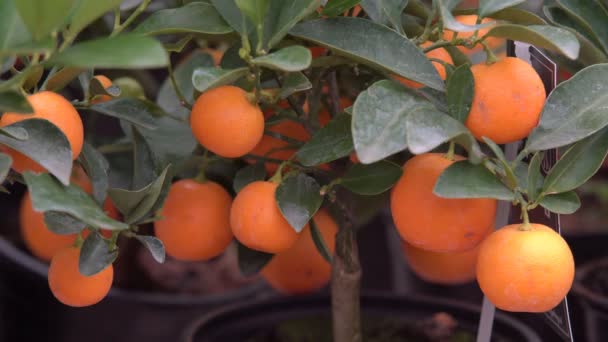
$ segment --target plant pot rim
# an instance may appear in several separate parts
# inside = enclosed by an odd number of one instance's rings
[[[200,305],[211,305],[222,304],[237,297],[246,298],[251,297],[263,290],[268,288],[266,284],[260,280],[231,291],[217,294],[200,295],[180,294],[172,294],[160,292],[149,292],[123,289],[113,286],[108,294],[108,298],[112,298],[130,302],[136,302],[160,305],[195,306]],[[46,279],[48,272],[48,265],[36,258],[18,248],[4,238],[0,236],[0,258],[4,257],[19,266],[21,266],[42,278]]]
[[[589,302],[603,307],[608,310],[608,296],[600,294],[585,285],[584,281],[595,270],[600,267],[608,267],[608,256],[595,259],[587,262],[578,268],[576,272],[575,279],[572,289],[573,292]]]
[[[325,303],[329,306],[331,302],[331,297],[329,293],[316,293],[314,294],[295,296],[287,296],[253,300],[243,303],[237,303],[210,311],[187,325],[179,341],[182,342],[193,342],[193,339],[198,330],[208,324],[213,325],[213,320],[224,315],[234,312],[258,312],[262,313],[274,306],[274,310],[279,310],[283,309],[288,310],[292,306],[313,306],[321,303]],[[393,306],[396,302],[436,305],[443,308],[449,307],[462,309],[469,312],[481,314],[481,309],[480,305],[476,305],[468,302],[450,299],[440,298],[417,294],[397,294],[375,291],[366,291],[361,294],[360,300],[362,309],[368,306],[373,306],[374,303],[380,303],[388,307],[391,302]],[[543,342],[535,331],[525,324],[518,320],[504,313],[496,312],[495,319],[506,325],[511,326],[514,330],[518,330],[526,339],[526,341],[535,342]],[[408,306],[403,306],[405,312]],[[285,306],[282,308],[276,309],[280,306]]]

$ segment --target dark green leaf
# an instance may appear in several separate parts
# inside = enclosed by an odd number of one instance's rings
[[[142,243],[151,254],[154,259],[159,263],[164,263],[166,256],[164,245],[162,241],[157,238],[153,236],[135,235],[135,238]]]
[[[266,15],[270,1],[271,0],[234,0],[237,6],[251,21],[256,28],[260,25],[264,26],[263,25],[264,19]]]
[[[455,46],[448,46],[443,48],[448,52],[454,63],[454,67],[459,67],[466,64],[471,64],[471,62],[467,56],[466,54],[465,54]]]
[[[35,40],[40,40],[46,37],[52,32],[62,28],[66,23],[66,13],[70,12],[76,2],[75,0],[56,0],[52,1],[42,0],[13,0],[20,16]]]
[[[117,118],[147,129],[152,131],[158,127],[158,121],[154,118],[165,115],[164,111],[153,103],[148,101],[134,98],[119,98],[95,104],[89,107],[89,109],[99,113]]]
[[[145,139],[139,131],[133,126],[131,126],[134,146],[133,151],[133,168],[132,189],[139,189],[154,181],[158,175],[158,165],[153,152]]]
[[[106,0],[102,1],[96,0],[78,0],[70,18],[71,20],[69,30],[72,34],[78,33],[88,25],[100,17],[107,12],[121,5],[122,0]]]
[[[8,126],[0,127],[0,134],[18,140],[24,141],[28,139],[29,135],[27,131],[23,128],[15,125],[10,125]]]
[[[548,23],[545,20],[536,14],[523,9],[517,8],[507,8],[500,11],[493,13],[491,16],[492,19],[501,20],[507,21],[513,24],[528,25],[543,25]],[[463,10],[458,10],[454,11],[454,15],[466,15],[477,14],[477,9],[465,9]]]
[[[539,194],[542,187],[543,179],[541,172],[541,164],[544,157],[544,152],[538,152],[534,154],[531,160],[528,168],[527,189],[527,193],[528,197],[531,201],[535,201]]]
[[[94,77],[89,83],[89,95],[93,98],[98,95],[105,95],[113,97],[117,97],[120,96],[120,89],[112,84],[108,87],[104,87],[104,86],[99,79]]]
[[[282,81],[282,85],[279,94],[279,98],[284,99],[293,94],[299,92],[307,90],[312,88],[312,85],[306,76],[300,72],[294,72],[286,75]]]
[[[544,194],[550,194],[566,192],[575,189],[587,181],[600,167],[608,152],[608,128],[604,128],[603,130],[574,144],[561,158],[553,167],[546,176],[542,192]]]
[[[106,68],[129,69],[139,69],[165,67],[169,61],[167,53],[160,42],[150,37],[133,34],[127,34],[109,38],[104,38],[78,43],[55,55],[48,62],[48,64],[86,68]]]
[[[0,50],[0,56],[8,54],[25,55],[30,55],[35,53],[46,54],[50,53],[53,49],[54,45],[54,41],[50,38],[35,42],[29,42],[24,44],[18,45],[13,46],[4,51]]]
[[[330,17],[338,16],[351,8],[357,5],[362,0],[328,0],[322,11],[322,15]],[[368,13],[370,12],[365,12]]]
[[[221,17],[236,31],[240,33],[240,35],[248,35],[249,31],[250,31],[252,26],[250,22],[243,17],[241,12],[237,6],[234,0],[210,0],[216,10],[220,13]],[[245,22],[245,28],[243,25]]]
[[[333,119],[324,127],[315,133],[312,138],[297,151],[297,158],[303,165],[308,166],[323,164],[349,155],[353,149],[353,140],[351,132],[351,115],[343,113],[337,116]]]
[[[320,0],[271,0],[268,12],[273,14],[267,16],[264,25],[265,30],[264,37],[268,37],[264,39],[264,45],[268,50],[278,44],[287,34],[292,27],[318,8],[320,4]]]
[[[91,181],[93,189],[93,196],[99,205],[103,205],[106,198],[107,192],[109,185],[108,170],[109,172],[109,164],[103,155],[87,142],[85,142],[83,146],[82,151],[79,157],[79,160]]]
[[[342,178],[340,184],[349,190],[356,193],[364,195],[374,195],[379,194],[389,189],[398,181],[402,174],[402,168],[398,165],[388,161],[384,160],[378,162],[366,165],[362,164],[356,164],[352,165]]]
[[[447,101],[447,97],[445,92],[426,87],[424,87],[417,90],[417,92],[433,104],[438,110],[446,113],[449,111]]]
[[[0,2],[0,55],[7,52],[11,52],[13,47],[29,43],[32,39],[32,38],[19,14],[15,5],[15,0],[4,0]]]
[[[215,67],[206,67],[204,68],[196,68],[192,74],[192,83],[195,89],[200,92],[203,92],[209,89],[223,85],[230,84],[236,81],[247,74],[250,70],[247,68],[242,68],[227,70]]]
[[[190,34],[183,37],[179,40],[175,42],[171,43],[164,43],[164,48],[169,52],[173,52],[178,53],[182,52],[189,42],[194,38],[192,34]]]
[[[0,92],[0,112],[32,113],[33,110],[28,101],[27,98],[17,91],[10,90],[8,91]]]
[[[310,228],[311,236],[316,248],[319,253],[328,263],[332,264],[332,254],[328,248],[324,240],[323,236],[320,232],[317,226],[313,217],[309,222]]]
[[[542,207],[552,212],[559,214],[571,214],[575,212],[580,208],[581,204],[580,200],[575,191],[569,191],[567,192],[544,196],[539,203]]]
[[[583,26],[590,35],[594,36],[595,40],[604,50],[604,52],[608,53],[608,10],[602,7],[597,0],[557,0],[557,3],[577,21]]]
[[[47,120],[39,119],[29,119],[21,121],[9,126],[5,127],[5,132],[8,127],[20,129],[24,129],[28,135],[27,140],[20,140],[12,138],[0,133],[0,143],[7,145],[31,158],[60,180],[64,184],[69,184],[72,166],[72,154],[69,142],[61,130]]]
[[[303,173],[285,178],[277,188],[275,195],[278,206],[285,218],[296,232],[300,232],[320,207],[324,199],[320,194],[320,187],[314,178],[310,177]]]
[[[408,3],[408,0],[362,0],[361,5],[365,11],[373,21],[384,25],[388,23],[398,30],[400,30],[401,22],[401,16]]]
[[[474,91],[474,82],[473,75],[468,65],[460,65],[451,75],[448,80],[446,89],[449,114],[460,122],[464,123],[468,117],[473,99]]]
[[[339,18],[306,21],[297,25],[291,30],[290,34],[298,38],[304,39],[329,48],[338,54],[346,56],[359,62],[406,78],[421,83],[434,89],[443,90],[444,84],[437,71],[422,51],[409,39],[386,27],[365,19],[355,18],[337,17]]]
[[[55,211],[68,214],[92,227],[111,230],[124,230],[130,228],[127,224],[116,221],[107,216],[103,210],[93,199],[80,188],[74,185],[64,186],[50,175],[45,173],[40,174],[36,174],[29,172],[24,172],[24,178],[27,184],[31,196],[34,209],[41,212],[48,211]]]
[[[255,164],[249,165],[239,170],[236,174],[233,183],[233,188],[236,193],[240,192],[240,190],[250,183],[255,181],[264,180],[266,176],[266,171],[263,163],[257,163]]]
[[[479,0],[479,6],[478,11],[479,17],[487,17],[494,13],[499,11],[519,4],[526,1],[524,0]]]
[[[52,211],[45,211],[44,214],[44,220],[48,229],[54,233],[58,234],[63,235],[75,234],[80,232],[86,227],[86,223],[79,220],[68,214],[60,212]]]
[[[583,69],[567,81],[560,83],[551,93],[545,103],[539,125],[534,130],[527,141],[526,149],[530,151],[545,150],[562,146],[575,142],[596,132],[608,124],[608,72],[608,64],[598,64]]]
[[[108,243],[97,231],[95,231],[90,233],[84,242],[81,248],[79,260],[79,272],[85,276],[92,276],[102,271],[113,263],[116,259],[118,255],[118,250],[116,249],[111,252]]]
[[[437,0],[439,7],[442,20],[445,28],[457,32],[472,32],[484,28],[488,27],[494,24],[493,22],[475,25],[466,25],[461,23],[455,19],[451,13],[451,9],[446,4],[450,0]]]
[[[492,198],[502,200],[510,201],[514,200],[514,193],[504,185],[487,169],[482,164],[474,165],[466,161],[459,161],[448,167],[440,176],[434,188],[434,193],[440,197],[449,198]]]
[[[167,9],[156,11],[134,29],[135,33],[152,35],[165,34],[190,33],[214,35],[219,34],[227,34],[233,31],[213,5],[201,2],[192,2],[182,7],[171,9]]]
[[[312,58],[310,50],[302,46],[294,45],[279,50],[270,54],[254,58],[252,63],[261,66],[271,69],[282,71],[291,72],[300,71],[308,68],[311,64]]]
[[[487,34],[487,36],[497,37],[510,39],[532,44],[537,47],[555,51],[563,54],[570,59],[576,59],[579,54],[580,44],[576,38],[576,36],[569,31],[558,27],[554,27],[547,25],[534,25],[526,26],[510,24],[500,24],[491,28]]]
[[[10,170],[12,163],[12,159],[10,156],[3,153],[0,153],[0,184],[2,184],[6,178]]]
[[[62,89],[66,86],[73,80],[79,76],[84,70],[80,68],[69,67],[65,67],[60,69],[49,78],[46,84],[46,89],[50,91],[57,91]]]
[[[237,241],[238,251],[237,249],[238,261],[239,269],[244,276],[251,276],[259,272],[272,258],[274,254],[270,254],[250,249],[244,245]]]

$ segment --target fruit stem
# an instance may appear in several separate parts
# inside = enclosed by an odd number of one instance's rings
[[[117,241],[120,234],[120,231],[113,231],[111,236],[109,246],[108,244],[109,250],[110,252],[114,251],[117,247]]]
[[[209,159],[208,152],[209,151],[205,150],[199,171],[197,175],[194,179],[196,182],[201,183],[205,183],[207,180],[206,174],[206,170],[209,164]]]
[[[115,27],[109,37],[113,37],[119,34],[123,30],[127,27],[141,14],[142,14],[151,2],[151,0],[143,0],[141,3],[125,21],[117,27]]]
[[[519,228],[519,230],[526,231],[528,231],[532,229],[529,218],[528,209],[526,204],[522,202],[521,207],[523,221],[522,225]]]
[[[278,168],[274,175],[268,180],[271,182],[279,184],[282,180],[282,172],[284,167],[290,163],[290,161],[288,160],[281,163]]]
[[[82,234],[82,231],[78,233],[74,242],[74,247],[78,248],[79,249],[81,248],[84,241]]]
[[[446,158],[449,159],[450,161],[454,161],[455,149],[455,143],[452,141],[450,141],[448,152],[447,151]]]
[[[490,48],[484,40],[482,39],[480,42],[480,43],[483,47],[484,50],[486,54],[486,64],[490,65],[495,63],[499,60],[496,56],[491,50]]]

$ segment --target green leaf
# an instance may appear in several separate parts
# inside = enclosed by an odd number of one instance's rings
[[[365,19],[355,18],[337,17],[339,18],[312,20],[300,23],[291,30],[290,34],[298,38],[303,39],[328,48],[340,55],[344,55],[356,61],[384,71],[404,77],[438,90],[444,90],[444,84],[437,71],[422,51],[409,39],[386,27]]]
[[[132,188],[139,189],[154,181],[158,176],[158,165],[153,152],[143,136],[134,126],[131,126],[132,130],[133,145],[133,167]]]
[[[160,42],[152,38],[135,34],[125,34],[110,38],[103,38],[84,42],[76,44],[53,56],[47,63],[51,65],[57,65],[88,68],[143,69],[165,67],[169,62],[168,55]]]
[[[358,4],[362,0],[329,0],[322,10],[322,15],[330,17],[334,17],[339,15],[350,9]]]
[[[320,194],[320,187],[314,178],[310,177],[303,173],[285,178],[277,188],[275,195],[278,206],[282,214],[296,232],[300,232],[320,207],[324,199]]]
[[[72,166],[72,154],[69,142],[61,130],[47,120],[39,119],[28,119],[13,124],[4,128],[5,132],[10,126],[10,129],[25,130],[28,135],[27,140],[21,140],[13,138],[0,133],[0,143],[4,144],[22,153],[35,161],[60,180],[64,184],[69,184]]]
[[[527,193],[529,200],[534,201],[537,199],[543,184],[543,177],[541,173],[541,164],[544,157],[544,152],[538,152],[534,154],[531,160],[528,168],[527,189]]]
[[[523,9],[517,8],[506,8],[497,12],[493,13],[491,16],[492,19],[501,20],[507,21],[513,24],[528,25],[543,25],[548,23],[545,20],[536,14]],[[466,15],[477,14],[477,9],[465,9],[463,10],[458,10],[454,11],[454,15]]]
[[[13,46],[5,50],[4,51],[0,50],[0,56],[9,54],[24,55],[30,55],[36,53],[44,54],[48,54],[52,52],[54,47],[54,43],[53,39],[49,38],[40,41],[34,42],[30,42],[23,44]]]
[[[349,155],[353,149],[353,140],[351,130],[351,115],[343,113],[338,115],[325,126],[315,133],[311,139],[298,150],[296,154],[297,158],[303,165],[308,166],[318,165],[336,160]]]
[[[470,69],[470,66],[465,64],[457,68],[451,75],[448,80],[446,89],[449,114],[460,122],[464,123],[468,117],[473,99],[474,91],[474,80],[473,75]]]
[[[0,127],[0,134],[18,140],[24,141],[28,139],[29,138],[29,134],[28,133],[25,129],[21,127],[17,127],[16,125],[10,125],[8,126]]]
[[[121,5],[122,0],[106,0],[102,1],[96,0],[78,0],[70,18],[71,20],[69,27],[70,34],[76,34],[107,12]]]
[[[26,97],[19,92],[14,90],[7,90],[9,91],[0,92],[0,112],[32,113],[33,110],[28,101]]]
[[[373,21],[383,25],[390,24],[399,31],[400,30],[402,14],[405,8],[408,4],[408,0],[361,0],[361,6]]]
[[[450,1],[442,0],[437,0],[440,12],[444,27],[452,31],[459,32],[471,32],[494,25],[494,22],[487,23],[475,25],[466,25],[461,23],[455,19],[451,12],[450,6],[445,4]]]
[[[566,81],[559,84],[551,93],[545,103],[539,125],[534,129],[527,140],[526,150],[533,151],[545,150],[562,146],[575,142],[596,132],[608,125],[608,76],[608,64],[599,64],[585,68]]]
[[[136,79],[129,77],[120,77],[113,80],[113,84],[120,89],[120,97],[129,97],[134,98],[145,99],[145,94],[144,90],[142,86]]]
[[[328,248],[325,242],[323,237],[318,228],[313,216],[309,224],[310,228],[311,236],[316,248],[319,253],[328,263],[332,264],[332,254]]]
[[[263,25],[264,19],[267,13],[270,1],[271,0],[234,0],[237,6],[251,21],[256,28],[259,25]]]
[[[0,184],[2,184],[6,178],[10,170],[12,163],[12,159],[10,156],[3,153],[0,153]]]
[[[233,188],[236,193],[240,192],[240,190],[250,183],[255,181],[264,180],[266,176],[266,171],[263,163],[257,163],[255,164],[249,165],[239,170],[236,174],[233,183]]]
[[[349,168],[342,178],[339,184],[351,191],[363,195],[376,195],[384,192],[389,189],[398,181],[402,174],[402,168],[397,164],[384,160],[370,164],[355,164]]]
[[[478,13],[481,18],[487,17],[494,13],[499,11],[519,4],[525,2],[525,0],[480,0],[479,3]]]
[[[11,52],[13,47],[29,43],[32,39],[31,35],[28,31],[23,21],[17,11],[15,4],[15,0],[4,0],[0,2],[0,55],[7,52]]]
[[[160,108],[150,101],[133,98],[119,98],[95,104],[89,107],[90,110],[120,119],[144,128],[151,130],[158,128],[158,121],[155,117],[163,116],[167,114]]]
[[[192,34],[188,34],[177,41],[172,43],[164,43],[164,48],[169,52],[181,53],[191,40],[194,38]]]
[[[559,214],[571,214],[575,212],[580,208],[581,204],[580,200],[576,192],[572,191],[567,192],[544,196],[539,203],[542,207],[552,212]]]
[[[217,10],[225,21],[238,33],[243,36],[247,36],[251,29],[251,23],[243,17],[241,11],[237,6],[234,0],[211,0],[211,2],[216,10]]]
[[[116,189],[116,188],[109,189],[108,194],[117,208],[125,217],[125,221],[130,224],[136,223],[143,218],[154,211],[155,206],[161,197],[165,187],[165,183],[170,180],[171,176],[168,176],[170,165],[163,170],[158,178],[141,189],[135,190]]]
[[[44,220],[48,229],[54,233],[61,235],[77,234],[86,228],[86,223],[79,220],[68,214],[60,212],[52,211],[45,211],[44,214]]]
[[[550,194],[566,192],[575,189],[587,181],[601,166],[608,152],[608,128],[604,128],[603,130],[587,138],[578,142],[571,147],[566,152],[547,174],[542,190],[542,194]]]
[[[228,34],[234,31],[222,17],[214,6],[208,3],[200,2],[192,2],[182,7],[171,9],[160,10],[153,13],[134,29],[134,33],[151,35],[188,33],[212,35]]]
[[[145,248],[149,251],[154,259],[159,263],[164,263],[166,257],[165,248],[163,242],[159,239],[153,236],[135,235],[135,238],[143,244]]]
[[[50,175],[45,173],[37,174],[28,171],[23,175],[31,196],[34,209],[39,212],[50,211],[62,212],[68,214],[92,227],[111,230],[124,230],[130,228],[127,224],[111,219],[95,201],[79,187],[74,185],[65,186],[60,183]]]
[[[312,88],[312,84],[305,75],[300,72],[293,72],[286,75],[282,81],[281,89],[278,95],[280,99],[284,99],[293,94],[299,92],[307,90]]]
[[[241,272],[244,276],[250,276],[254,275],[260,271],[272,258],[273,254],[266,253],[250,249],[244,245],[237,241],[238,250],[237,248],[238,262],[239,268]]]
[[[93,146],[86,142],[83,145],[82,151],[79,157],[79,160],[87,174],[92,184],[93,190],[92,195],[99,205],[103,205],[106,198],[109,181],[108,173],[109,169],[109,164],[104,155],[97,151]]]
[[[114,262],[118,256],[118,249],[110,251],[108,243],[97,231],[94,231],[86,238],[80,250],[79,265],[79,272],[85,276],[92,276],[104,270]]]
[[[104,87],[100,80],[94,77],[89,83],[89,95],[93,98],[99,95],[105,95],[113,97],[117,97],[120,96],[121,92],[120,88],[112,84],[108,87]]]
[[[482,164],[474,165],[466,161],[458,161],[447,168],[440,176],[434,188],[434,192],[437,196],[447,198],[492,198],[500,200],[510,201],[514,200],[514,193],[503,184],[487,169]]]
[[[557,2],[561,7],[565,11],[585,28],[587,32],[595,38],[594,40],[603,48],[604,52],[608,53],[608,10],[601,6],[599,2],[595,0],[584,0],[557,0]]]
[[[197,91],[202,92],[220,86],[233,83],[248,73],[249,69],[244,67],[242,68],[227,70],[215,67],[207,67],[203,68],[196,68],[192,74],[192,84]]]
[[[448,52],[454,63],[454,67],[459,67],[466,64],[471,64],[471,62],[467,56],[466,54],[465,54],[455,46],[447,46],[443,48]]]
[[[506,38],[532,44],[539,48],[555,51],[560,53],[571,59],[576,59],[579,54],[580,44],[576,38],[576,36],[569,31],[558,27],[554,27],[547,25],[534,25],[526,26],[510,24],[498,24],[490,29],[486,36]]]
[[[356,152],[359,159],[362,163],[373,163],[403,150],[407,147],[407,139],[405,126],[407,115],[424,109],[435,110],[431,103],[407,90],[398,83],[387,80],[383,80],[375,83],[359,95],[354,103],[352,125],[352,133]]]
[[[62,28],[66,23],[66,14],[70,12],[76,2],[75,0],[55,0],[51,1],[43,0],[13,0],[20,16],[31,34],[34,40],[40,40],[46,37],[52,32]]]
[[[268,51],[280,42],[295,25],[318,8],[320,4],[320,0],[270,0],[270,4],[268,12],[273,14],[267,16],[264,25],[265,30],[264,35],[264,45]]]
[[[282,71],[291,72],[300,71],[308,68],[311,64],[312,58],[310,50],[302,46],[294,45],[279,50],[270,54],[254,58],[251,63],[271,69]]]
[[[68,67],[64,67],[66,68],[62,68],[53,74],[48,80],[46,84],[46,90],[53,91],[57,91],[62,89],[66,86],[73,80],[79,76],[84,70],[80,68]]]

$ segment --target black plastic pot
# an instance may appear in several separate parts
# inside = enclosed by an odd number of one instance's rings
[[[208,342],[245,341],[258,332],[268,330],[287,320],[317,317],[330,317],[330,299],[328,295],[310,296],[272,299],[259,301],[254,303],[241,304],[206,315],[191,324],[184,333],[180,342]],[[364,313],[407,320],[418,320],[422,317],[430,316],[439,312],[445,312],[451,315],[457,320],[460,327],[474,333],[477,329],[480,312],[480,308],[474,305],[456,301],[442,300],[421,296],[399,296],[371,293],[361,296],[361,303]],[[541,340],[533,330],[517,320],[499,313],[496,317],[493,340],[524,342],[540,342]]]

